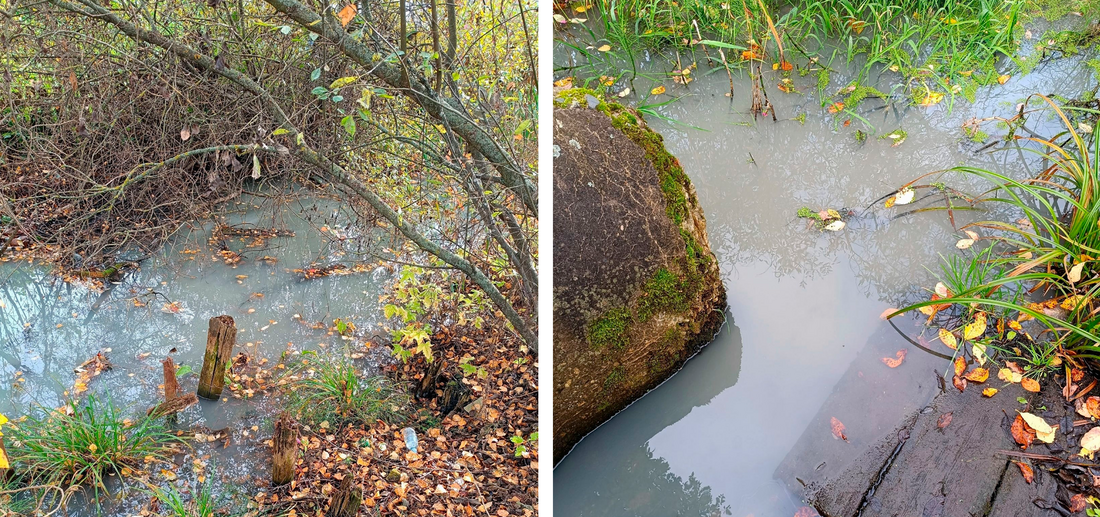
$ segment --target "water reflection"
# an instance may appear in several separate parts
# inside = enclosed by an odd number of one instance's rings
[[[561,515],[592,516],[636,515],[641,516],[713,516],[728,512],[728,505],[722,495],[716,494],[691,472],[673,471],[668,462],[655,453],[650,441],[667,427],[676,424],[695,408],[705,406],[726,388],[736,383],[741,367],[741,332],[727,313],[727,322],[711,344],[685,364],[683,370],[586,437],[555,470],[555,512]],[[724,383],[708,382],[718,378],[725,379]]]

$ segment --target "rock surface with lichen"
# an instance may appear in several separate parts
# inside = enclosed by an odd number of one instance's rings
[[[692,185],[676,158],[667,152],[661,136],[648,128],[639,114],[619,104],[602,100],[589,90],[568,89],[555,94],[553,195],[554,199],[554,462],[559,461],[583,436],[677,371],[689,357],[710,341],[723,322],[726,301],[725,290],[707,236],[704,217]]]

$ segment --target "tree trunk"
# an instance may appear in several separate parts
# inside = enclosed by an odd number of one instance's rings
[[[361,504],[362,496],[360,488],[354,484],[352,475],[347,475],[341,482],[338,489],[334,493],[331,499],[329,508],[325,515],[328,517],[355,517]]]
[[[272,460],[272,476],[274,485],[278,486],[288,483],[293,480],[295,471],[295,464],[297,457],[297,447],[298,429],[297,424],[287,411],[283,411],[276,422],[273,440],[274,448]]]
[[[233,349],[235,345],[237,331],[233,318],[227,315],[222,315],[210,319],[209,323],[208,338],[198,389],[198,396],[216,401],[221,395],[224,385],[226,367],[230,362]]]

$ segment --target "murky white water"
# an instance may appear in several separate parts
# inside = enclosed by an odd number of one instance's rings
[[[828,423],[832,414],[847,424],[852,456],[893,428],[903,412],[922,406],[935,390],[935,371],[942,372],[947,361],[914,348],[877,316],[886,308],[898,306],[935,282],[941,255],[968,254],[953,245],[960,237],[944,212],[928,212],[895,219],[901,208],[864,207],[922,174],[966,163],[1019,178],[1034,175],[1039,164],[1034,156],[1020,150],[975,152],[983,146],[966,140],[959,126],[970,117],[1012,116],[1018,103],[1036,92],[1074,97],[1098,84],[1091,71],[1074,58],[1047,63],[1031,74],[979,90],[977,102],[921,108],[869,99],[856,110],[874,129],[854,118],[850,127],[826,111],[816,94],[782,94],[774,88],[781,76],[766,70],[764,79],[780,120],[751,119],[748,78],[735,76],[735,98],[729,100],[726,72],[701,69],[687,88],[662,80],[669,92],[654,101],[627,97],[627,103],[653,103],[680,96],[679,100],[655,110],[678,123],[647,117],[694,182],[706,215],[712,249],[720,262],[730,305],[730,325],[678,374],[584,439],[555,469],[555,510],[562,515],[587,516],[678,515],[791,516],[802,503],[792,474],[843,467],[843,458],[820,459],[817,452],[834,446]],[[857,213],[841,233],[818,232],[794,216],[800,208],[851,208]],[[645,93],[658,83],[651,80],[677,68],[672,57],[651,55],[631,89]],[[861,145],[854,137],[856,128],[883,134],[900,127],[909,135],[898,148],[873,136]],[[942,180],[972,193],[981,192],[982,182],[950,175]],[[892,371],[878,360],[907,347],[906,363]],[[554,59],[558,66],[574,65],[579,58],[560,45]],[[957,225],[1000,214],[956,212]],[[797,89],[813,93],[816,78],[793,75]],[[1051,134],[1055,122],[1034,120],[1030,129],[1041,135]],[[834,76],[827,92],[834,93],[852,78]],[[887,92],[894,77],[888,74],[877,85]],[[899,322],[912,336],[920,330]],[[986,128],[995,138],[1004,134],[990,126]],[[805,112],[805,124],[792,120]]]

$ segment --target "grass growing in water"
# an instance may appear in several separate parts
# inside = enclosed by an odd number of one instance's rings
[[[383,376],[363,377],[351,361],[343,359],[327,359],[302,367],[303,378],[292,385],[290,393],[290,408],[300,419],[315,424],[327,421],[334,426],[348,422],[370,422],[378,419],[390,423],[400,422],[406,419],[410,401],[405,391]]]
[[[90,394],[84,401],[71,401],[64,412],[42,409],[17,423],[13,422],[5,428],[10,439],[9,451],[13,464],[30,483],[65,486],[89,483],[97,490],[106,488],[103,481],[106,475],[121,475],[124,468],[136,470],[144,468],[147,457],[157,461],[169,461],[169,457],[184,441],[167,431],[158,419],[141,416],[134,419],[126,418],[110,399]]]
[[[1034,137],[1020,138],[1040,146],[1026,149],[1042,156],[1047,166],[1037,177],[1021,180],[975,167],[957,167],[949,171],[988,180],[993,188],[972,198],[974,203],[1001,205],[1022,216],[1015,224],[993,220],[976,222],[964,227],[987,233],[978,240],[988,241],[988,248],[966,260],[949,261],[944,289],[930,300],[902,308],[899,313],[920,309],[943,329],[970,342],[1002,351],[1007,359],[1019,359],[1029,366],[1028,374],[1042,376],[1066,362],[1079,367],[1086,361],[1100,361],[1100,312],[1097,297],[1100,292],[1100,226],[1096,223],[1100,217],[1100,140],[1091,134],[1078,131],[1072,117],[1047,97],[1037,96],[1048,109],[1027,111],[1052,115],[1063,122],[1066,129],[1048,140]],[[1076,110],[1081,113],[1098,114],[1093,110]],[[937,188],[934,184],[912,188]],[[960,345],[959,354],[969,350]]]

